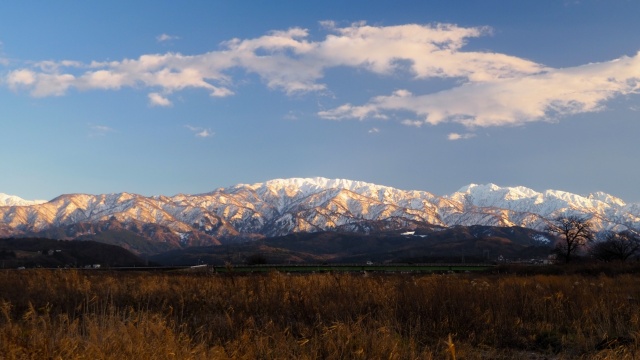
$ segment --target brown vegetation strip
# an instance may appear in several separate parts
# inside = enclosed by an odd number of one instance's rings
[[[569,358],[632,359],[637,355],[640,333],[640,278],[632,275],[607,276],[555,275],[514,276],[510,275],[313,274],[290,276],[276,272],[252,275],[82,272],[71,270],[0,271],[0,359],[359,359],[444,359],[455,353],[459,359],[526,358]]]

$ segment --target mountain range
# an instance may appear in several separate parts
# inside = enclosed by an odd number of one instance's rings
[[[51,238],[93,240],[116,243],[138,253],[153,253],[180,248],[242,242],[303,232],[334,232],[369,233],[394,230],[401,231],[429,227],[436,229],[476,225],[500,227],[518,226],[540,231],[545,229],[550,220],[562,214],[589,215],[595,230],[621,230],[640,227],[640,204],[627,204],[619,198],[600,192],[584,196],[556,190],[540,192],[524,187],[501,187],[493,184],[465,186],[450,195],[438,196],[426,191],[404,190],[359,181],[319,178],[278,179],[256,184],[241,184],[198,195],[146,196],[128,193],[94,195],[82,194],[61,195],[48,202],[23,200],[18,197],[0,194],[0,237],[38,236]]]

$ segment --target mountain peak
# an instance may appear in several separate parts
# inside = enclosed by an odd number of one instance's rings
[[[0,193],[0,206],[29,206],[48,202],[44,200],[26,200],[21,198],[17,196]]]
[[[495,191],[501,189],[501,187],[492,183],[482,184],[478,184],[472,183],[462,187],[457,191],[455,192],[460,193],[465,193],[469,194],[473,192],[484,192]]]
[[[265,186],[272,187],[297,187],[303,189],[325,189],[336,188],[352,190],[357,188],[368,187],[373,187],[380,188],[385,186],[383,186],[365,182],[346,179],[332,179],[321,177],[315,177],[311,178],[300,178],[278,179],[270,180],[264,183]],[[263,184],[254,184],[258,186]]]
[[[352,191],[361,194],[372,194],[387,191],[399,191],[390,187],[361,181],[357,181],[346,179],[332,179],[321,177],[313,177],[311,178],[297,178],[275,179],[260,183],[250,184],[240,184],[231,188],[236,189],[248,188],[262,193],[269,192],[269,193],[286,195],[290,197],[300,194],[307,195],[331,189],[342,189]]]
[[[492,183],[482,185],[474,184],[470,184],[461,188],[455,193],[448,197],[454,197],[461,194],[484,198],[489,197],[498,197],[507,200],[511,200],[536,197],[541,194],[529,188],[523,186],[507,187],[502,187]]]
[[[588,195],[587,198],[594,200],[602,201],[602,202],[610,204],[615,204],[619,206],[624,206],[627,204],[621,199],[606,193],[602,192],[596,192]]]

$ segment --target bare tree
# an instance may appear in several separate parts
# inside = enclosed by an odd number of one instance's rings
[[[621,233],[610,232],[606,233],[604,240],[593,245],[590,249],[589,253],[595,258],[602,261],[625,261],[632,256],[640,252],[640,237],[636,234],[630,231],[620,232]]]
[[[594,239],[594,234],[592,227],[588,218],[574,215],[565,215],[557,218],[550,223],[547,227],[547,231],[556,235],[559,237],[555,250],[558,255],[563,258],[566,262],[570,262],[576,255],[578,251]]]

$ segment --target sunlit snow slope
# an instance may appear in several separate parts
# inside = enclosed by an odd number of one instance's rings
[[[457,225],[521,226],[543,231],[549,219],[564,214],[582,214],[590,216],[597,230],[609,229],[622,230],[628,227],[640,228],[640,204],[629,204],[608,194],[597,193],[584,196],[553,190],[539,192],[523,187],[501,187],[493,184],[481,185],[471,184],[450,195],[438,196],[425,191],[408,191],[353,180],[317,178],[295,178],[274,180],[250,185],[242,184],[216,190],[207,194],[144,197],[140,195],[125,193],[101,195],[71,194],[60,196],[46,203],[25,201],[17,197],[0,194],[0,227],[4,236],[40,232],[67,226],[66,237],[77,236],[69,227],[75,224],[96,224],[108,221],[129,224],[139,230],[140,224],[154,224],[167,229],[183,240],[198,234],[217,239],[250,238],[258,236],[274,236],[303,231],[339,230],[365,232],[380,230],[412,228],[424,223],[446,227]]]

